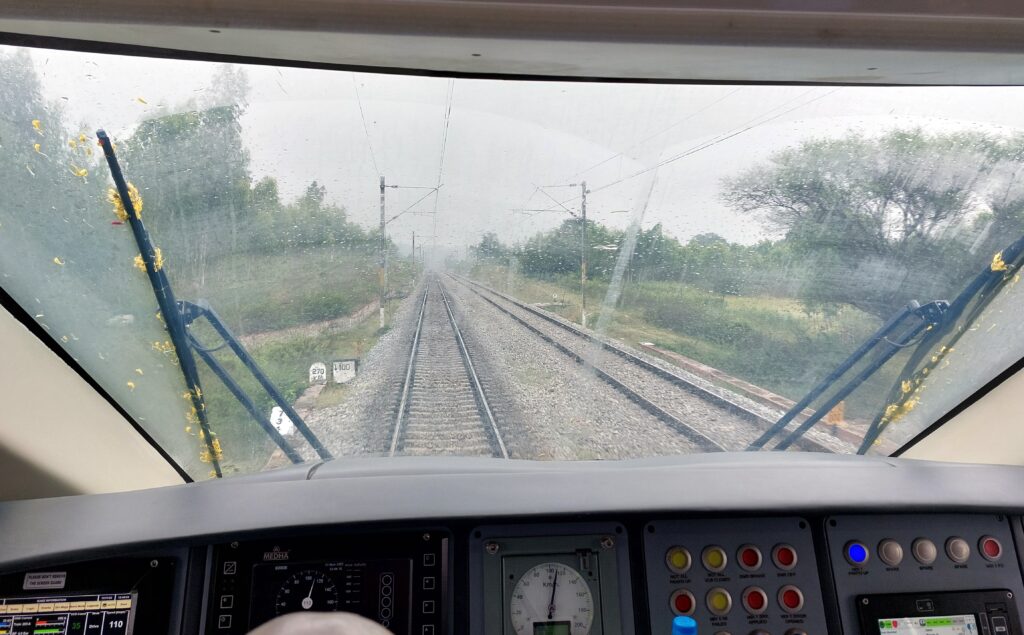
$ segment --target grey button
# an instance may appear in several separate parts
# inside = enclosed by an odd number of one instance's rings
[[[930,565],[936,560],[937,554],[937,549],[935,545],[931,540],[924,538],[917,538],[912,545],[912,551],[915,558],[920,564]]]
[[[896,540],[890,539],[886,539],[881,541],[878,547],[878,554],[880,559],[886,564],[890,566],[898,566],[901,562],[904,556],[902,546]]]
[[[960,537],[951,537],[946,541],[945,550],[948,557],[955,563],[963,563],[967,561],[970,555],[970,547],[966,540]]]

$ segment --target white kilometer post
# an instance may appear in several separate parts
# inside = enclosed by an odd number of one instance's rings
[[[594,619],[594,604],[590,587],[577,570],[563,563],[548,562],[534,566],[521,577],[513,589],[509,608],[512,625],[518,635],[533,635],[537,632],[544,632],[556,635],[588,635]],[[549,624],[548,630],[535,630],[537,624]]]

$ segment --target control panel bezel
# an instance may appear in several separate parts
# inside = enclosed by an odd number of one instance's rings
[[[162,555],[155,557],[123,557],[0,574],[0,598],[60,598],[70,596],[115,594],[134,594],[128,628],[130,633],[169,633],[180,621],[174,610],[179,606],[175,591],[178,578],[179,563],[177,558]],[[34,588],[31,581],[40,577],[54,582]]]
[[[974,615],[979,625],[978,635],[1013,635],[1022,633],[1014,593],[1007,589],[990,590],[950,592],[867,595],[856,596],[856,600],[861,632],[865,635],[880,635],[879,620],[884,620],[949,616]],[[1002,626],[1010,630],[1001,630],[994,619],[1004,619]]]
[[[384,530],[373,532],[327,530],[313,534],[301,533],[271,538],[221,543],[211,548],[211,569],[206,601],[205,633],[213,635],[242,635],[255,627],[251,602],[258,592],[254,587],[255,569],[273,563],[295,563],[310,569],[341,563],[366,564],[368,571],[376,561],[409,560],[411,569],[400,577],[409,580],[408,608],[410,615],[408,626],[390,625],[391,632],[436,635],[449,634],[451,627],[451,534],[449,530],[432,527],[412,530]]]

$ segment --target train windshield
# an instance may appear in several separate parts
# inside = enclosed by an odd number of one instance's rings
[[[6,304],[88,376],[193,479],[203,480],[337,457],[445,455],[538,460],[610,460],[727,451],[800,451],[891,455],[916,440],[1024,355],[1018,268],[1024,254],[1024,89],[1008,87],[930,87],[694,85],[472,79],[229,64],[0,46],[0,280]]]

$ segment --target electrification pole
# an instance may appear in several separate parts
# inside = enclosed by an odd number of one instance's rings
[[[587,190],[586,181],[581,182],[581,218],[582,222],[581,237],[581,324],[585,329],[587,325],[586,306],[587,259],[587,221],[586,200]]]
[[[416,259],[416,235],[414,230],[412,233],[412,248],[411,252],[413,265],[415,265]]]
[[[386,249],[386,236],[385,232],[386,228],[385,211],[385,178],[382,174],[380,177],[380,233],[379,256],[379,327],[384,329],[385,321],[386,283],[386,270],[387,266]]]

